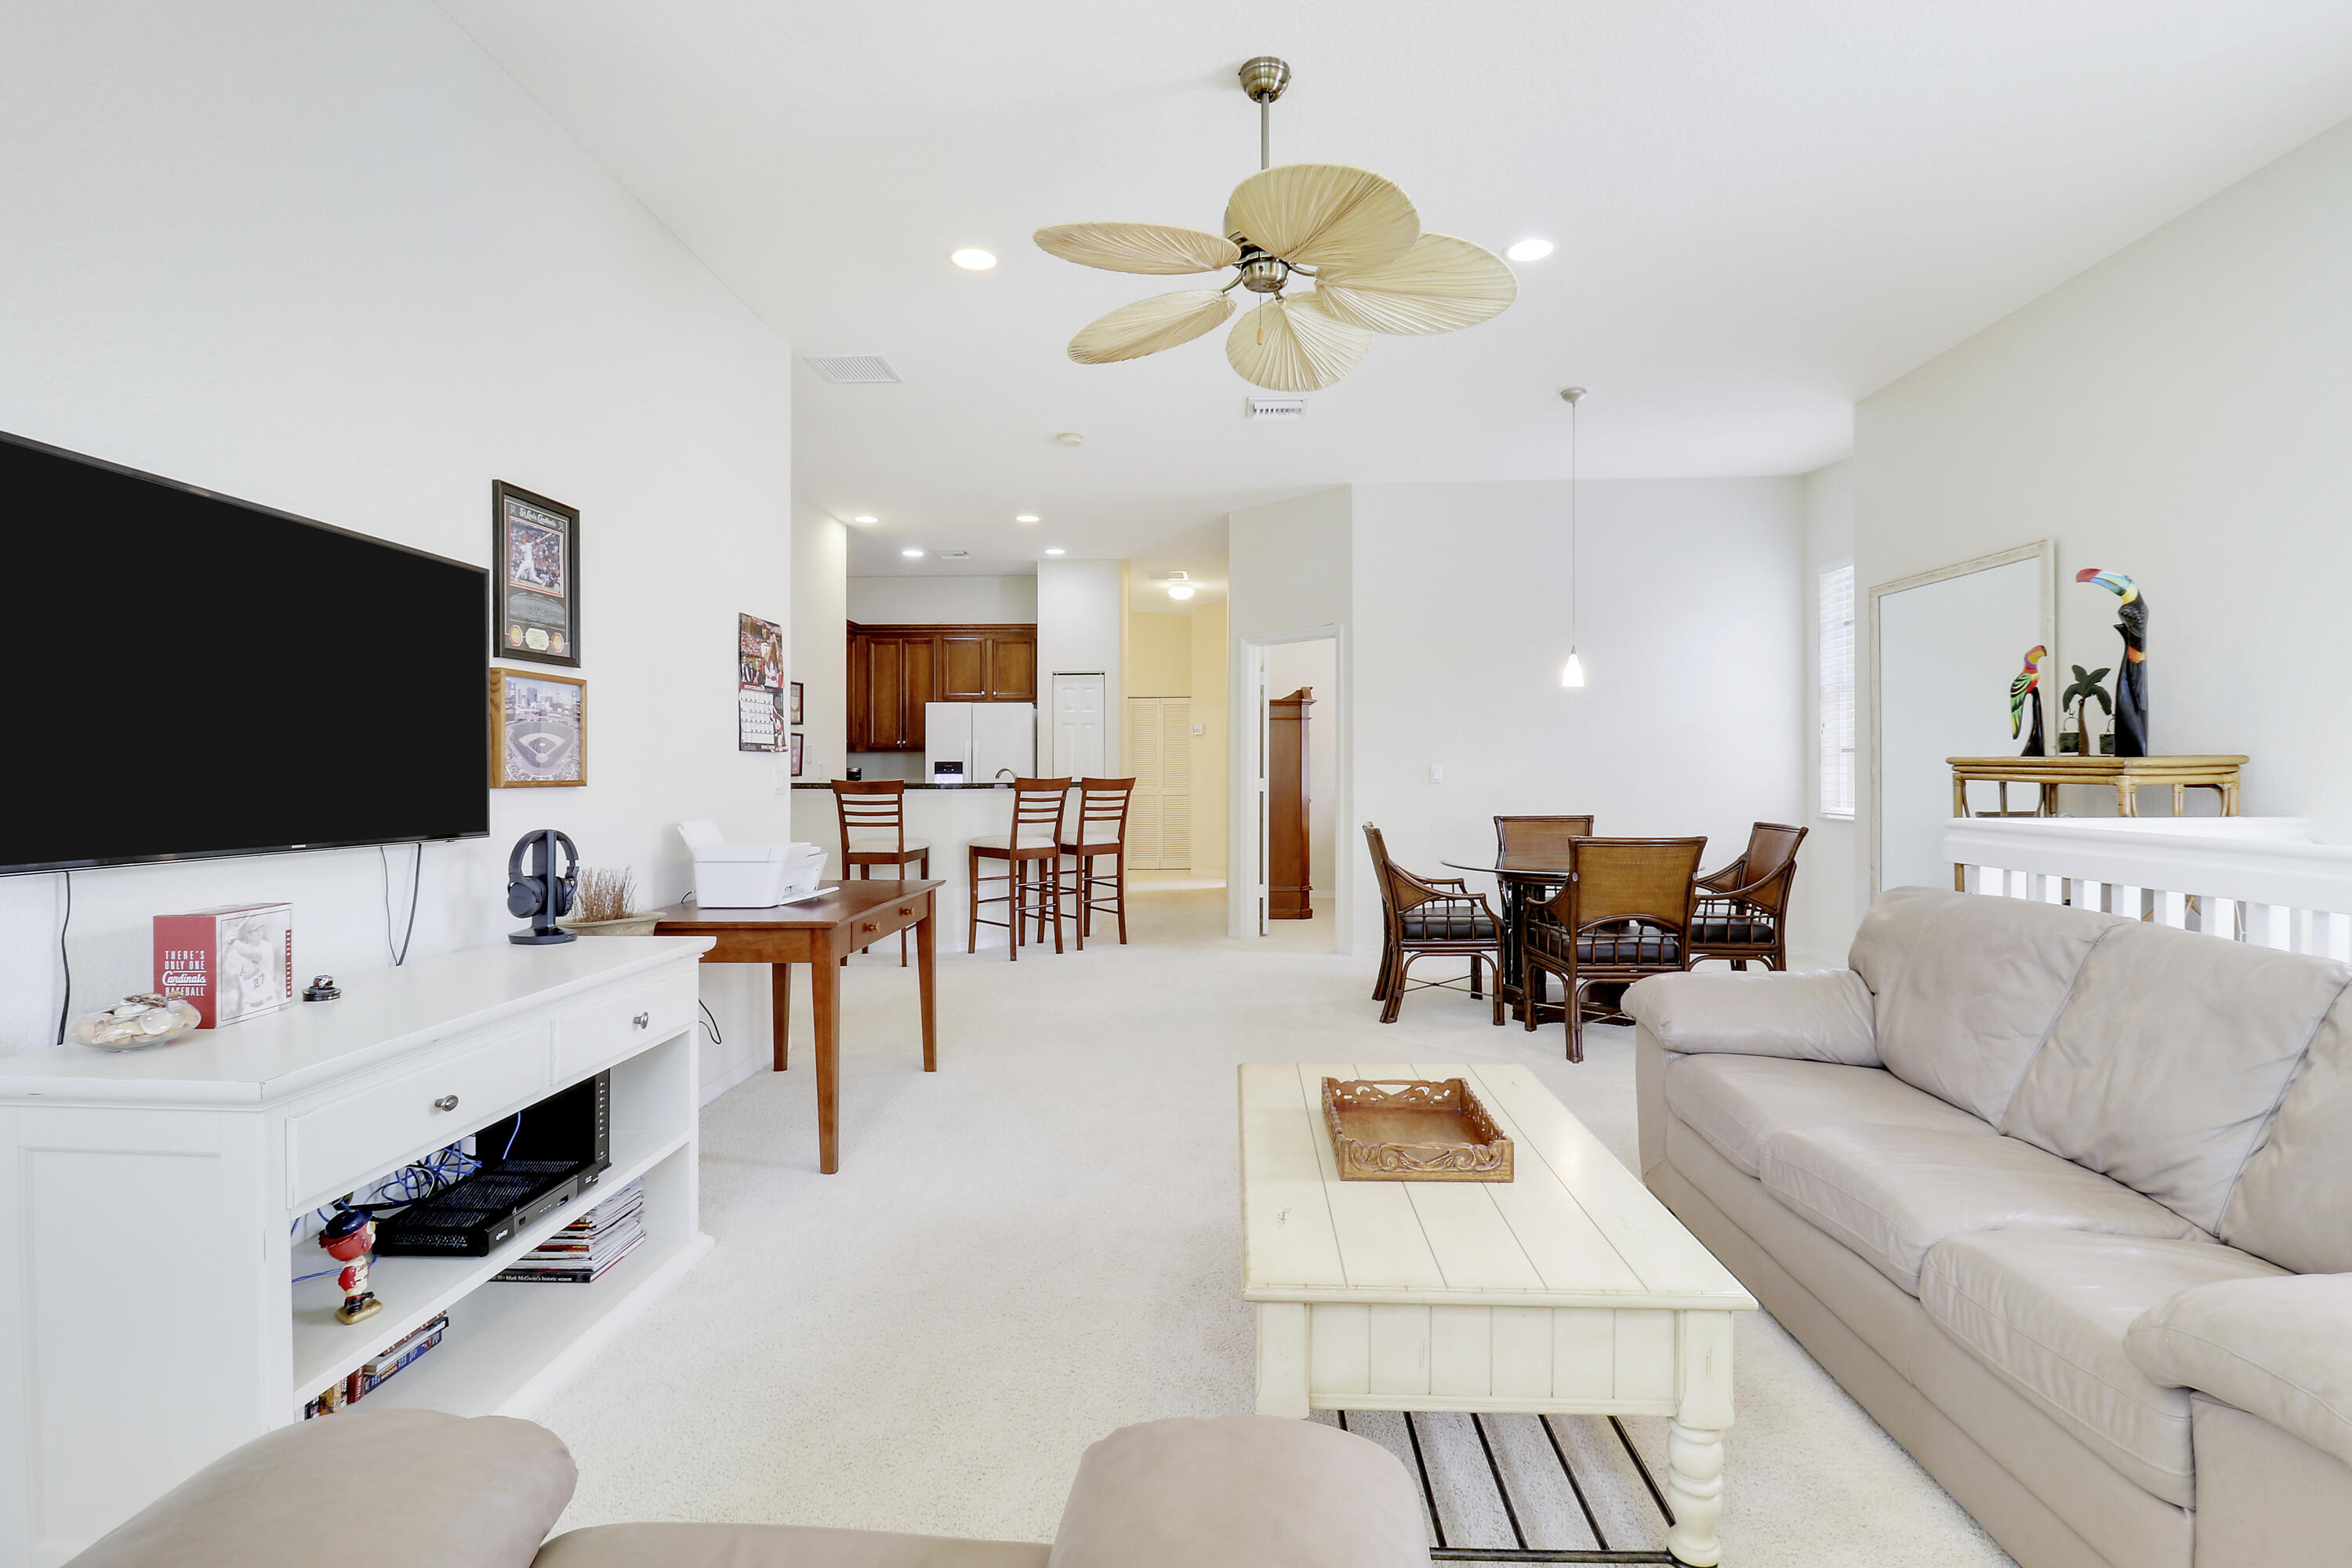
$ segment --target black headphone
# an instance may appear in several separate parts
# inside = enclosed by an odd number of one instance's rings
[[[510,940],[519,943],[549,943],[573,940],[572,933],[560,931],[553,922],[572,910],[579,877],[579,853],[570,837],[558,830],[541,830],[523,836],[512,847],[508,865],[507,907],[512,915],[534,920],[531,931],[511,933]],[[561,876],[556,872],[556,847],[561,846],[565,862]],[[527,872],[523,864],[527,851],[532,862]]]

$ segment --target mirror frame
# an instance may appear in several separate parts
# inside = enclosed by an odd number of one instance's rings
[[[2041,632],[2037,640],[2049,650],[2045,669],[2060,668],[2056,620],[2056,553],[2054,541],[2047,538],[1873,585],[1869,591],[1870,827],[1868,839],[1871,897],[1883,890],[1883,745],[1881,672],[1881,601],[1883,596],[2024,561],[2037,561]],[[2056,731],[2050,680],[2045,679],[2034,693],[2042,709],[2044,755],[2055,755]]]

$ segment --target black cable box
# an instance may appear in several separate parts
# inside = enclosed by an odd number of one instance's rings
[[[484,1257],[534,1221],[590,1192],[609,1167],[610,1074],[601,1073],[474,1134],[480,1167],[440,1192],[378,1220],[376,1252],[385,1256]]]

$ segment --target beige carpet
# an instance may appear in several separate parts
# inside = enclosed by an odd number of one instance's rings
[[[847,971],[840,1175],[814,1172],[814,1079],[804,1065],[740,1085],[704,1111],[703,1211],[717,1249],[541,1414],[578,1457],[583,1477],[565,1527],[635,1519],[760,1521],[1047,1541],[1082,1448],[1124,1422],[1250,1408],[1252,1324],[1239,1296],[1234,1065],[1245,1060],[1525,1061],[1624,1159],[1635,1146],[1630,1036],[1596,1028],[1582,1066],[1564,1063],[1560,1032],[1489,1028],[1485,1005],[1441,990],[1413,994],[1397,1026],[1377,1025],[1369,962],[1318,952],[1319,930],[1287,927],[1271,942],[1223,938],[1223,893],[1170,890],[1131,901],[1131,946],[940,957],[940,1072],[920,1074],[911,974],[877,950]],[[2009,1560],[1766,1315],[1741,1319],[1723,1533],[1727,1568],[1959,1568]]]

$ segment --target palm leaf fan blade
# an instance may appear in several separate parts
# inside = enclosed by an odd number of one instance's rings
[[[1234,370],[1254,384],[1276,392],[1318,391],[1344,377],[1360,363],[1371,342],[1370,333],[1309,310],[1292,310],[1287,302],[1273,298],[1238,320],[1227,338],[1227,358]]]
[[[1295,266],[1366,269],[1381,266],[1403,253],[1421,236],[1417,212],[1401,189],[1381,175],[1355,167],[1333,164],[1291,164],[1266,170],[1244,181],[1232,194],[1225,217],[1225,232]]]
[[[1114,310],[1080,331],[1069,342],[1069,358],[1080,363],[1104,363],[1139,358],[1195,339],[1222,323],[1234,310],[1231,299],[1214,290],[1182,290],[1145,299]]]
[[[1425,233],[1402,255],[1381,266],[1365,268],[1324,268],[1312,296],[1319,310],[1335,319],[1378,333],[1416,335],[1455,331],[1492,319],[1516,301],[1517,280],[1499,257],[1471,242],[1446,236]]]
[[[1066,224],[1041,228],[1033,237],[1038,247],[1059,258],[1090,267],[1129,273],[1172,275],[1213,271],[1237,263],[1241,255],[1234,243],[1217,235],[1175,226],[1110,222]]]

